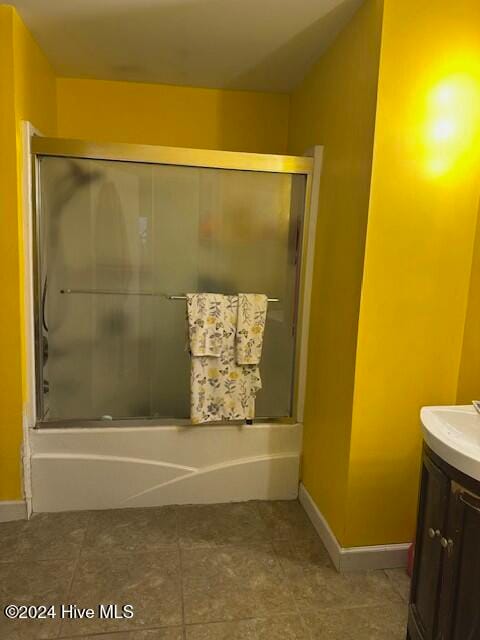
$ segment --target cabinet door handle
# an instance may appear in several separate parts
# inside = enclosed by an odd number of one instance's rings
[[[428,534],[429,538],[433,539],[441,536],[441,533],[439,529],[434,530],[431,526],[428,530]]]
[[[452,539],[447,539],[443,536],[440,540],[441,547],[447,550],[450,555],[454,545],[454,543]]]

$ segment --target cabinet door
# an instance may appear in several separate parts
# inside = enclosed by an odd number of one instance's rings
[[[409,632],[412,640],[436,640],[438,636],[438,610],[442,573],[442,548],[440,541],[446,526],[450,483],[447,476],[425,455],[423,461],[420,496],[419,517],[417,528],[414,571],[409,611]]]
[[[443,621],[442,626],[445,631],[442,640],[480,640],[480,497],[469,492],[455,483],[452,483],[451,505],[449,511],[449,523],[447,533],[447,545],[448,560],[446,567],[441,606]]]

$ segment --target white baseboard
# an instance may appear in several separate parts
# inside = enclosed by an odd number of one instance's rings
[[[299,488],[299,494],[298,498],[326,548],[335,567],[340,571],[340,552],[341,548],[333,532],[324,517],[318,509],[310,495],[301,482]]]
[[[345,548],[340,545],[329,525],[304,486],[300,483],[299,492],[299,500],[324,544],[334,565],[339,572],[358,570],[369,570],[406,567],[409,543]]]
[[[26,519],[27,517],[26,502],[21,500],[19,501],[0,501],[0,522],[4,522],[16,520]]]

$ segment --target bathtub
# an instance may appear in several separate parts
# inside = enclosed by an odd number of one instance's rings
[[[213,503],[252,500],[292,499],[297,498],[302,435],[302,424],[267,423],[250,425],[181,426],[165,425],[30,429],[30,460],[33,512],[39,512],[157,506],[175,504]]]

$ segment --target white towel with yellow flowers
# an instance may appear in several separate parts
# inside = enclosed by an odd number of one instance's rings
[[[220,356],[223,337],[224,309],[224,296],[220,294],[207,294],[187,294],[187,309],[188,323],[189,343],[190,351],[193,356]]]
[[[216,294],[187,294],[187,312],[190,342],[191,360],[191,421],[195,424],[217,421],[242,420],[250,420],[254,418],[256,393],[261,387],[261,380],[257,364],[237,364],[236,341],[238,310],[238,296],[227,296]],[[218,332],[221,337],[219,351],[213,355],[208,346],[217,345],[216,338]]]
[[[261,358],[268,300],[266,295],[262,294],[239,294],[238,299],[238,312],[236,338],[236,356],[237,364],[244,365],[259,364]]]

